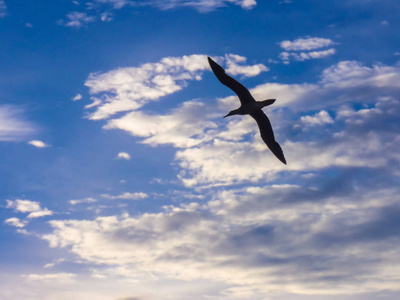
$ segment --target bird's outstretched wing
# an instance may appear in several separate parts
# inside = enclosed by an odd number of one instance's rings
[[[209,64],[215,75],[221,83],[234,91],[237,95],[242,105],[246,103],[252,102],[256,102],[252,96],[248,90],[240,83],[225,73],[225,70],[219,65],[209,57],[208,56],[208,60]]]
[[[265,143],[272,152],[282,163],[286,164],[286,161],[282,150],[280,146],[275,140],[274,135],[271,124],[268,118],[265,114],[261,109],[259,109],[254,112],[250,114],[256,121],[258,125],[260,132],[262,138]]]

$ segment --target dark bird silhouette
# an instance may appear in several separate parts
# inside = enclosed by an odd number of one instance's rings
[[[262,101],[256,101],[245,87],[240,83],[225,73],[224,69],[209,57],[208,58],[209,64],[215,75],[221,83],[234,91],[237,95],[242,105],[237,109],[231,111],[223,118],[237,114],[244,115],[248,114],[254,118],[258,125],[262,139],[275,156],[283,163],[287,164],[282,150],[279,144],[275,140],[271,124],[268,118],[262,110],[263,107],[273,104],[276,99],[270,99]]]

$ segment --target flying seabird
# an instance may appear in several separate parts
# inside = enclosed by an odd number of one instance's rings
[[[270,99],[262,101],[256,101],[245,87],[240,83],[225,73],[224,69],[209,57],[208,56],[208,61],[213,72],[221,83],[234,91],[237,95],[242,105],[237,109],[231,111],[223,118],[237,114],[244,115],[248,114],[254,118],[258,125],[262,139],[275,156],[283,163],[287,164],[282,150],[279,144],[275,140],[271,124],[268,118],[262,110],[263,107],[273,104],[276,99]]]

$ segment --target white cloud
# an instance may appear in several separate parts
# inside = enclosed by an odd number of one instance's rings
[[[42,209],[40,206],[39,202],[32,201],[28,200],[16,199],[18,200],[6,200],[7,204],[6,208],[12,208],[16,211],[22,213],[29,213],[27,217],[28,219],[35,218],[52,215],[54,213],[46,208]]]
[[[9,225],[12,226],[19,228],[21,228],[25,227],[27,223],[22,221],[18,218],[14,218],[16,217],[12,218],[9,218],[4,221],[4,223]]]
[[[283,171],[310,171],[333,166],[383,167],[389,159],[396,157],[391,152],[385,159],[375,148],[376,143],[385,143],[387,137],[370,134],[371,142],[362,147],[354,149],[348,145],[357,140],[362,144],[363,139],[344,128],[323,135],[330,134],[329,143],[320,143],[321,133],[311,140],[305,136],[296,141],[289,141],[282,130],[297,130],[290,119],[292,114],[302,112],[303,116],[298,117],[300,123],[305,128],[315,125],[313,130],[335,130],[325,128],[327,124],[334,124],[332,118],[326,111],[330,106],[334,114],[338,109],[338,104],[355,101],[351,95],[359,88],[364,89],[357,100],[363,103],[373,103],[378,99],[371,96],[400,86],[400,72],[398,66],[389,67],[382,65],[367,67],[357,62],[341,62],[323,71],[321,81],[315,84],[262,84],[250,90],[256,99],[277,98],[276,102],[265,110],[270,118],[277,140],[281,145],[289,163],[285,167],[272,155],[260,138],[257,125],[250,117],[234,117],[222,120],[221,116],[231,109],[239,105],[237,97],[233,96],[218,100],[215,104],[205,104],[199,101],[187,101],[177,108],[165,114],[148,114],[141,111],[134,111],[115,119],[108,120],[105,129],[122,129],[136,136],[144,138],[142,142],[155,146],[163,144],[170,144],[182,150],[177,151],[175,159],[181,168],[180,178],[186,186],[226,185],[247,181],[272,180]],[[230,56],[240,63],[244,62],[245,58],[238,56]],[[359,123],[372,121],[360,118]],[[282,106],[287,109],[284,116]]]
[[[144,6],[154,6],[162,10],[166,10],[175,8],[180,7],[191,7],[201,12],[207,12],[212,11],[218,8],[226,6],[227,4],[231,4],[240,6],[245,9],[251,9],[257,5],[256,0],[146,0],[139,3],[134,1],[124,0],[94,0],[98,3],[105,4],[111,4],[115,9],[119,9],[125,6],[135,6],[139,5]]]
[[[145,193],[141,192],[132,193],[126,192],[122,194],[117,196],[113,196],[106,194],[102,194],[101,196],[107,199],[120,199],[137,200],[144,199],[148,197],[149,196]]]
[[[240,63],[245,63],[247,59],[245,57],[233,54],[227,54],[225,56],[227,68],[226,67],[226,72],[232,75],[243,75],[247,77],[251,77],[259,75],[262,72],[267,71],[270,69],[269,68],[262,64],[258,64],[250,66],[242,66],[237,64]]]
[[[68,27],[72,27],[79,28],[87,24],[95,21],[95,17],[89,16],[85,13],[81,12],[77,12],[75,11],[67,14],[68,21],[63,22],[61,23]]]
[[[185,204],[181,206],[169,206],[159,213],[146,213],[132,217],[127,214],[120,216],[99,217],[93,220],[58,220],[50,221],[53,232],[42,237],[53,247],[67,248],[80,259],[93,266],[98,277],[115,275],[137,281],[139,285],[146,283],[151,276],[161,279],[177,280],[182,283],[206,280],[221,284],[214,287],[217,291],[234,296],[246,295],[245,298],[263,299],[269,295],[283,293],[312,294],[317,295],[370,292],[385,289],[397,289],[397,276],[399,264],[395,258],[399,255],[396,236],[399,226],[396,217],[400,209],[394,197],[399,189],[381,189],[377,191],[361,183],[355,189],[343,196],[337,188],[334,194],[327,186],[325,190],[315,190],[292,185],[253,187],[235,190],[225,190],[214,194],[209,202]],[[380,229],[384,227],[387,221],[395,227],[388,236],[383,237]],[[371,233],[370,228],[379,227],[376,232]],[[155,298],[164,298],[159,293]]]
[[[29,219],[42,217],[46,216],[50,216],[54,213],[46,208],[43,209],[38,211],[31,212],[27,217]]]
[[[400,65],[388,66],[381,64],[376,64],[371,67],[364,66],[362,63],[355,61],[343,61],[325,70],[322,75],[323,77],[321,82],[328,87],[351,88],[367,87],[376,88],[400,88]]]
[[[25,138],[33,134],[36,130],[35,126],[28,122],[24,120],[23,115],[23,111],[13,106],[7,105],[0,105],[0,141],[17,141]]]
[[[91,94],[95,94],[104,93],[99,97],[92,97],[93,103],[84,108],[97,108],[94,112],[89,114],[89,119],[96,120],[109,118],[115,114],[121,112],[137,110],[150,101],[155,101],[162,97],[176,92],[180,90],[187,84],[187,80],[200,80],[204,71],[210,71],[206,55],[192,55],[180,57],[169,57],[163,58],[160,62],[143,64],[141,67],[123,68],[100,74],[91,74],[85,84],[90,88]],[[145,115],[140,112],[133,112],[120,118],[109,121],[105,129],[120,128],[141,136],[147,136],[151,130],[155,130],[148,127],[160,127],[156,121],[151,115]],[[223,58],[217,58],[220,60],[226,60],[228,66],[227,71],[245,76],[254,76],[259,74],[260,72],[269,70],[264,65],[260,64],[249,66],[237,65],[246,61],[246,58],[236,55],[230,54]],[[145,128],[140,127],[129,126],[130,120],[139,118],[142,121],[148,120]],[[172,123],[180,122],[171,117],[170,120],[171,125],[159,130],[166,131],[175,126]],[[190,109],[197,104],[188,104],[182,109]],[[162,120],[166,121],[169,117],[164,116]],[[188,116],[184,119],[188,122]]]
[[[329,46],[333,45],[334,43],[332,40],[324,38],[311,37],[309,38],[299,38],[293,41],[286,40],[281,42],[280,46],[287,51],[309,50],[311,50]]]
[[[149,63],[145,64],[140,67],[123,68],[111,71],[101,74],[91,74],[85,84],[89,87],[91,94],[105,93],[102,98],[93,97],[93,101],[97,101],[96,106],[97,110],[89,115],[91,120],[105,119],[119,112],[135,110],[139,108],[150,101],[158,100],[159,98],[178,91],[182,89],[187,80],[200,80],[201,72],[208,69],[209,66],[205,55],[192,55],[180,57],[169,57],[163,58],[159,63]]]
[[[330,124],[334,122],[329,113],[324,110],[321,111],[313,116],[302,116],[301,118],[301,122],[302,122],[306,125],[311,125],[309,126],[317,125]]]
[[[103,127],[106,129],[122,129],[134,135],[147,138],[143,142],[151,145],[168,144],[172,144],[176,147],[190,147],[198,144],[205,139],[204,128],[215,128],[216,124],[207,120],[197,118],[198,115],[207,115],[207,107],[202,103],[194,101],[187,101],[180,107],[165,115],[150,115],[139,112],[131,112],[120,118],[111,120]]]
[[[282,52],[279,57],[283,60],[287,61],[291,59],[299,61],[303,61],[313,59],[319,59],[327,57],[335,54],[336,50],[332,48],[331,49],[320,51],[303,52],[299,53],[294,53]]]
[[[44,268],[50,268],[54,267],[54,266],[59,264],[65,261],[65,259],[64,258],[60,258],[60,259],[55,260],[51,263],[48,263],[44,265]]]
[[[78,101],[82,99],[82,96],[79,92],[78,94],[74,96],[71,100],[74,101]]]
[[[87,198],[76,200],[71,200],[68,202],[72,205],[74,205],[84,203],[93,203],[97,202],[97,200],[93,198],[89,197]]]
[[[119,159],[130,160],[131,158],[130,154],[129,154],[126,152],[120,152],[119,154],[118,152],[117,159]]]
[[[7,7],[4,1],[5,0],[0,0],[0,18],[5,17],[7,14]]]
[[[27,143],[38,148],[45,148],[50,146],[42,141],[38,140],[32,140]]]
[[[33,274],[23,275],[23,277],[30,281],[40,281],[49,282],[47,281],[54,282],[52,281],[61,282],[70,282],[75,280],[76,274],[70,273],[51,273],[49,274]]]
[[[293,41],[281,41],[280,46],[286,51],[281,53],[279,56],[282,61],[286,64],[291,60],[303,61],[313,59],[319,59],[327,57],[332,55],[336,53],[336,49],[332,48],[325,50],[312,51],[304,52],[286,52],[288,51],[292,51],[311,50],[326,47],[335,44],[332,40],[323,38],[310,38],[302,39],[300,38]]]

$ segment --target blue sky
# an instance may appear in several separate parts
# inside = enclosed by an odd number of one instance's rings
[[[0,0],[0,239],[0,299],[68,299],[131,300],[188,299],[323,300],[394,299],[399,297],[400,227],[399,180],[400,148],[400,43],[398,38],[400,2],[393,0],[308,1],[304,0],[130,0],[54,1]],[[219,62],[227,72],[248,87],[257,100],[276,98],[274,105],[265,108],[288,163],[284,165],[276,159],[261,140],[256,123],[248,116],[221,117],[240,105],[237,97],[217,80],[208,65],[207,54]]]

